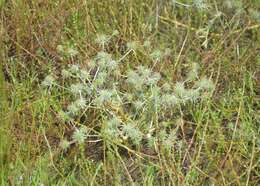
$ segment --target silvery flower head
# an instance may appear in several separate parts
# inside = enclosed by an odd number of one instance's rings
[[[177,131],[173,130],[169,133],[171,134],[168,134],[167,138],[163,141],[163,145],[168,149],[170,149],[168,150],[172,149],[175,143],[177,138],[176,132]]]
[[[114,70],[116,69],[118,64],[117,63],[115,60],[110,60],[109,62],[108,60],[107,66],[109,69]]]
[[[139,110],[143,108],[144,104],[142,101],[138,100],[133,103],[136,110]]]
[[[195,7],[199,9],[206,9],[207,8],[207,4],[206,4],[205,0],[194,0],[194,2],[193,2]]]
[[[118,30],[114,30],[112,34],[114,36],[115,36],[119,35],[119,31]]]
[[[107,121],[105,127],[105,131],[104,131],[106,135],[108,135],[110,137],[115,138],[119,137],[119,133],[117,128],[119,127],[120,123],[119,119],[115,117],[111,119],[112,120]]]
[[[89,79],[89,75],[88,71],[81,69],[79,72],[79,77],[83,80]]]
[[[71,143],[65,139],[63,141],[62,139],[59,146],[64,150],[68,149],[70,147]]]
[[[75,83],[77,84],[73,84],[70,86],[70,90],[72,94],[73,92],[73,95],[77,95],[83,92],[84,90],[84,84],[80,83]]]
[[[58,117],[65,122],[71,121],[72,119],[69,114],[68,112],[65,112],[62,110],[58,112]]]
[[[51,87],[55,82],[55,80],[53,76],[52,75],[48,75],[48,77],[47,75],[42,83],[42,86],[47,87]]]
[[[75,101],[75,105],[81,109],[84,109],[86,106],[86,99],[82,97],[81,97]]]
[[[74,141],[80,144],[84,143],[84,142],[87,137],[86,132],[85,134],[85,130],[80,129],[76,129],[73,134],[72,137]]]
[[[200,68],[198,63],[192,63],[191,66],[191,68],[187,76],[187,79],[193,81],[191,80],[196,80],[194,79],[198,78],[198,74],[199,68]]]
[[[105,102],[111,101],[111,100],[113,93],[111,90],[105,89],[104,90],[100,90],[99,92],[99,96],[95,99],[95,103],[99,106],[103,105]]]
[[[112,60],[112,55],[106,52],[102,51],[100,53],[99,51],[96,57],[97,62],[99,66],[100,67],[105,68],[103,67],[107,67],[107,63]]]
[[[152,60],[156,61],[160,61],[162,59],[163,53],[162,54],[161,50],[157,49],[153,51],[150,55],[150,56],[152,59]]]
[[[127,125],[123,125],[123,131],[127,137],[129,137],[134,144],[139,145],[142,139],[143,135],[141,131],[137,128],[135,127],[131,124],[125,124]]]
[[[71,64],[73,65],[70,65],[69,70],[71,73],[76,74],[79,72],[80,68],[80,66],[75,64]]]
[[[81,108],[74,102],[75,103],[71,103],[67,108],[68,112],[73,116],[79,115],[77,114],[80,112]]]
[[[79,52],[74,48],[73,47],[69,47],[67,50],[67,52],[70,57],[74,57],[74,56],[78,55]]]
[[[184,99],[186,99],[186,100],[194,102],[198,100],[197,99],[200,97],[200,93],[198,89],[187,89],[186,91],[186,95],[185,93]]]
[[[94,82],[92,83],[96,86],[101,86],[106,82],[107,76],[108,74],[104,71],[103,71],[99,73],[98,74]]]
[[[108,43],[110,38],[108,38],[110,37],[104,34],[99,34],[98,36],[97,34],[96,43],[98,44],[102,46],[103,46]]]
[[[186,90],[184,86],[184,83],[178,82],[175,84],[174,91],[177,96],[181,98],[186,94]]]
[[[160,80],[161,76],[159,73],[155,73],[153,74],[147,79],[146,84],[149,85],[153,85],[158,84],[156,83]]]
[[[152,72],[150,69],[143,66],[138,66],[137,68],[137,72],[144,78],[149,78],[147,77],[151,76]]]
[[[212,80],[208,79],[204,77],[205,78],[203,78],[197,82],[195,84],[196,87],[203,90],[209,91],[214,90],[215,86]]]
[[[116,117],[114,117],[107,122],[107,123],[109,127],[113,127],[114,128],[119,127],[120,123],[120,120]]]
[[[260,10],[254,9],[250,9],[249,12],[251,18],[258,22],[260,22]]]
[[[63,69],[61,73],[63,78],[65,79],[71,77],[72,74],[67,70],[65,69]]]
[[[128,72],[127,75],[127,82],[131,85],[136,89],[138,90],[142,89],[143,85],[144,85],[145,79],[139,75],[139,74],[134,71],[132,71],[132,70]]]
[[[177,105],[179,103],[179,99],[173,94],[165,94],[161,96],[160,102],[162,105],[163,106],[167,108],[170,107]]]

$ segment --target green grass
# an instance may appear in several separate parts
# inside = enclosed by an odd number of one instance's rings
[[[195,1],[190,0],[168,1],[145,0],[59,1],[30,1],[14,0],[10,1],[0,0],[0,45],[1,51],[0,70],[0,185],[160,185],[260,185],[260,134],[260,4],[258,0],[239,0],[229,1],[219,0]],[[79,78],[63,79],[62,69],[68,69],[70,64],[78,64],[83,69],[90,69],[93,76],[99,66],[91,64],[99,51],[106,51],[116,60],[120,60],[118,71],[110,74],[103,85],[94,85],[98,89],[112,89],[112,83],[118,83],[116,90],[123,102],[116,102],[112,99],[101,105],[92,102],[86,108],[86,112],[80,111],[72,121],[66,121],[59,116],[59,112],[66,109],[77,97],[67,90],[71,84],[78,82]],[[167,104],[170,98],[163,102],[162,95],[173,93],[177,82],[185,81],[195,62],[200,66],[198,77],[185,83],[187,90],[193,90],[193,86],[203,77],[211,79],[214,83],[214,91],[204,91],[196,102],[190,102],[165,109],[155,105],[152,98],[156,93],[156,88],[161,88],[167,82],[170,90],[160,89],[158,101]],[[135,72],[140,65],[160,74],[161,78],[156,85],[144,87],[138,92],[133,87],[138,85],[139,81],[129,85],[129,71]],[[46,76],[51,74],[57,83],[49,91],[43,88],[42,83]],[[120,123],[116,128],[118,133],[109,134],[109,120],[112,116],[120,119]],[[87,131],[83,144],[76,140],[75,131],[84,126]],[[134,111],[134,100],[147,100],[141,107],[143,111]],[[101,97],[101,92],[94,90],[86,98],[94,101]],[[61,143],[65,140],[72,143],[67,149],[63,149]],[[102,45],[103,34],[111,38]],[[160,61],[155,60],[159,55]]]

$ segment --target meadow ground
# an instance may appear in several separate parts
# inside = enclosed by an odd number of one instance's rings
[[[39,0],[35,1],[13,0],[0,0],[0,49],[1,54],[0,89],[0,181],[1,185],[177,185],[260,185],[260,134],[260,0],[99,0]]]

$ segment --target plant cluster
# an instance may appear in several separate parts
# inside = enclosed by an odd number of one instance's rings
[[[157,133],[161,133],[162,138],[169,147],[173,138],[176,131],[172,129],[169,132],[161,128],[166,121],[177,119],[188,104],[195,104],[209,97],[214,89],[214,83],[208,78],[199,76],[200,69],[198,63],[194,63],[190,64],[190,69],[185,80],[173,83],[165,79],[157,72],[152,68],[142,65],[136,67],[125,72],[121,70],[124,63],[122,58],[118,60],[114,59],[112,55],[102,49],[89,63],[84,66],[77,64],[71,65],[61,71],[62,78],[55,79],[53,75],[49,75],[43,80],[42,85],[50,90],[55,86],[61,90],[67,92],[66,100],[69,104],[58,112],[59,117],[66,123],[70,123],[76,128],[71,142],[63,141],[61,147],[68,148],[71,143],[83,143],[89,134],[86,129],[88,126],[87,119],[83,120],[81,118],[92,118],[91,114],[93,110],[97,113],[96,118],[100,118],[94,127],[100,134],[100,139],[127,143],[130,145],[141,146],[144,140],[150,142],[157,139]],[[149,54],[154,65],[160,60],[162,60],[164,55],[160,50],[154,50]],[[99,35],[96,41],[101,43],[103,49],[108,40],[103,35]],[[129,50],[136,50],[136,43],[130,41],[127,45]],[[168,55],[171,49],[166,49]],[[162,134],[162,129],[165,134]]]

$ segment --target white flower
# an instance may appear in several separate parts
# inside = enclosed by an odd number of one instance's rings
[[[199,9],[206,9],[207,7],[206,1],[205,3],[204,0],[194,0],[194,6]]]
[[[187,89],[185,94],[184,99],[189,100],[194,102],[195,101],[200,97],[200,93],[199,90],[195,89]]]
[[[98,86],[102,86],[105,82],[107,77],[107,73],[103,71],[103,72],[98,73],[98,74],[94,82],[94,85]]]
[[[117,127],[118,128],[120,124],[120,120],[117,118],[115,117],[110,120],[108,121],[107,122],[105,126],[105,131],[104,131],[109,137],[116,138],[120,135],[119,134]]]
[[[114,36],[118,35],[119,33],[119,31],[118,30],[114,30],[112,34]]]

